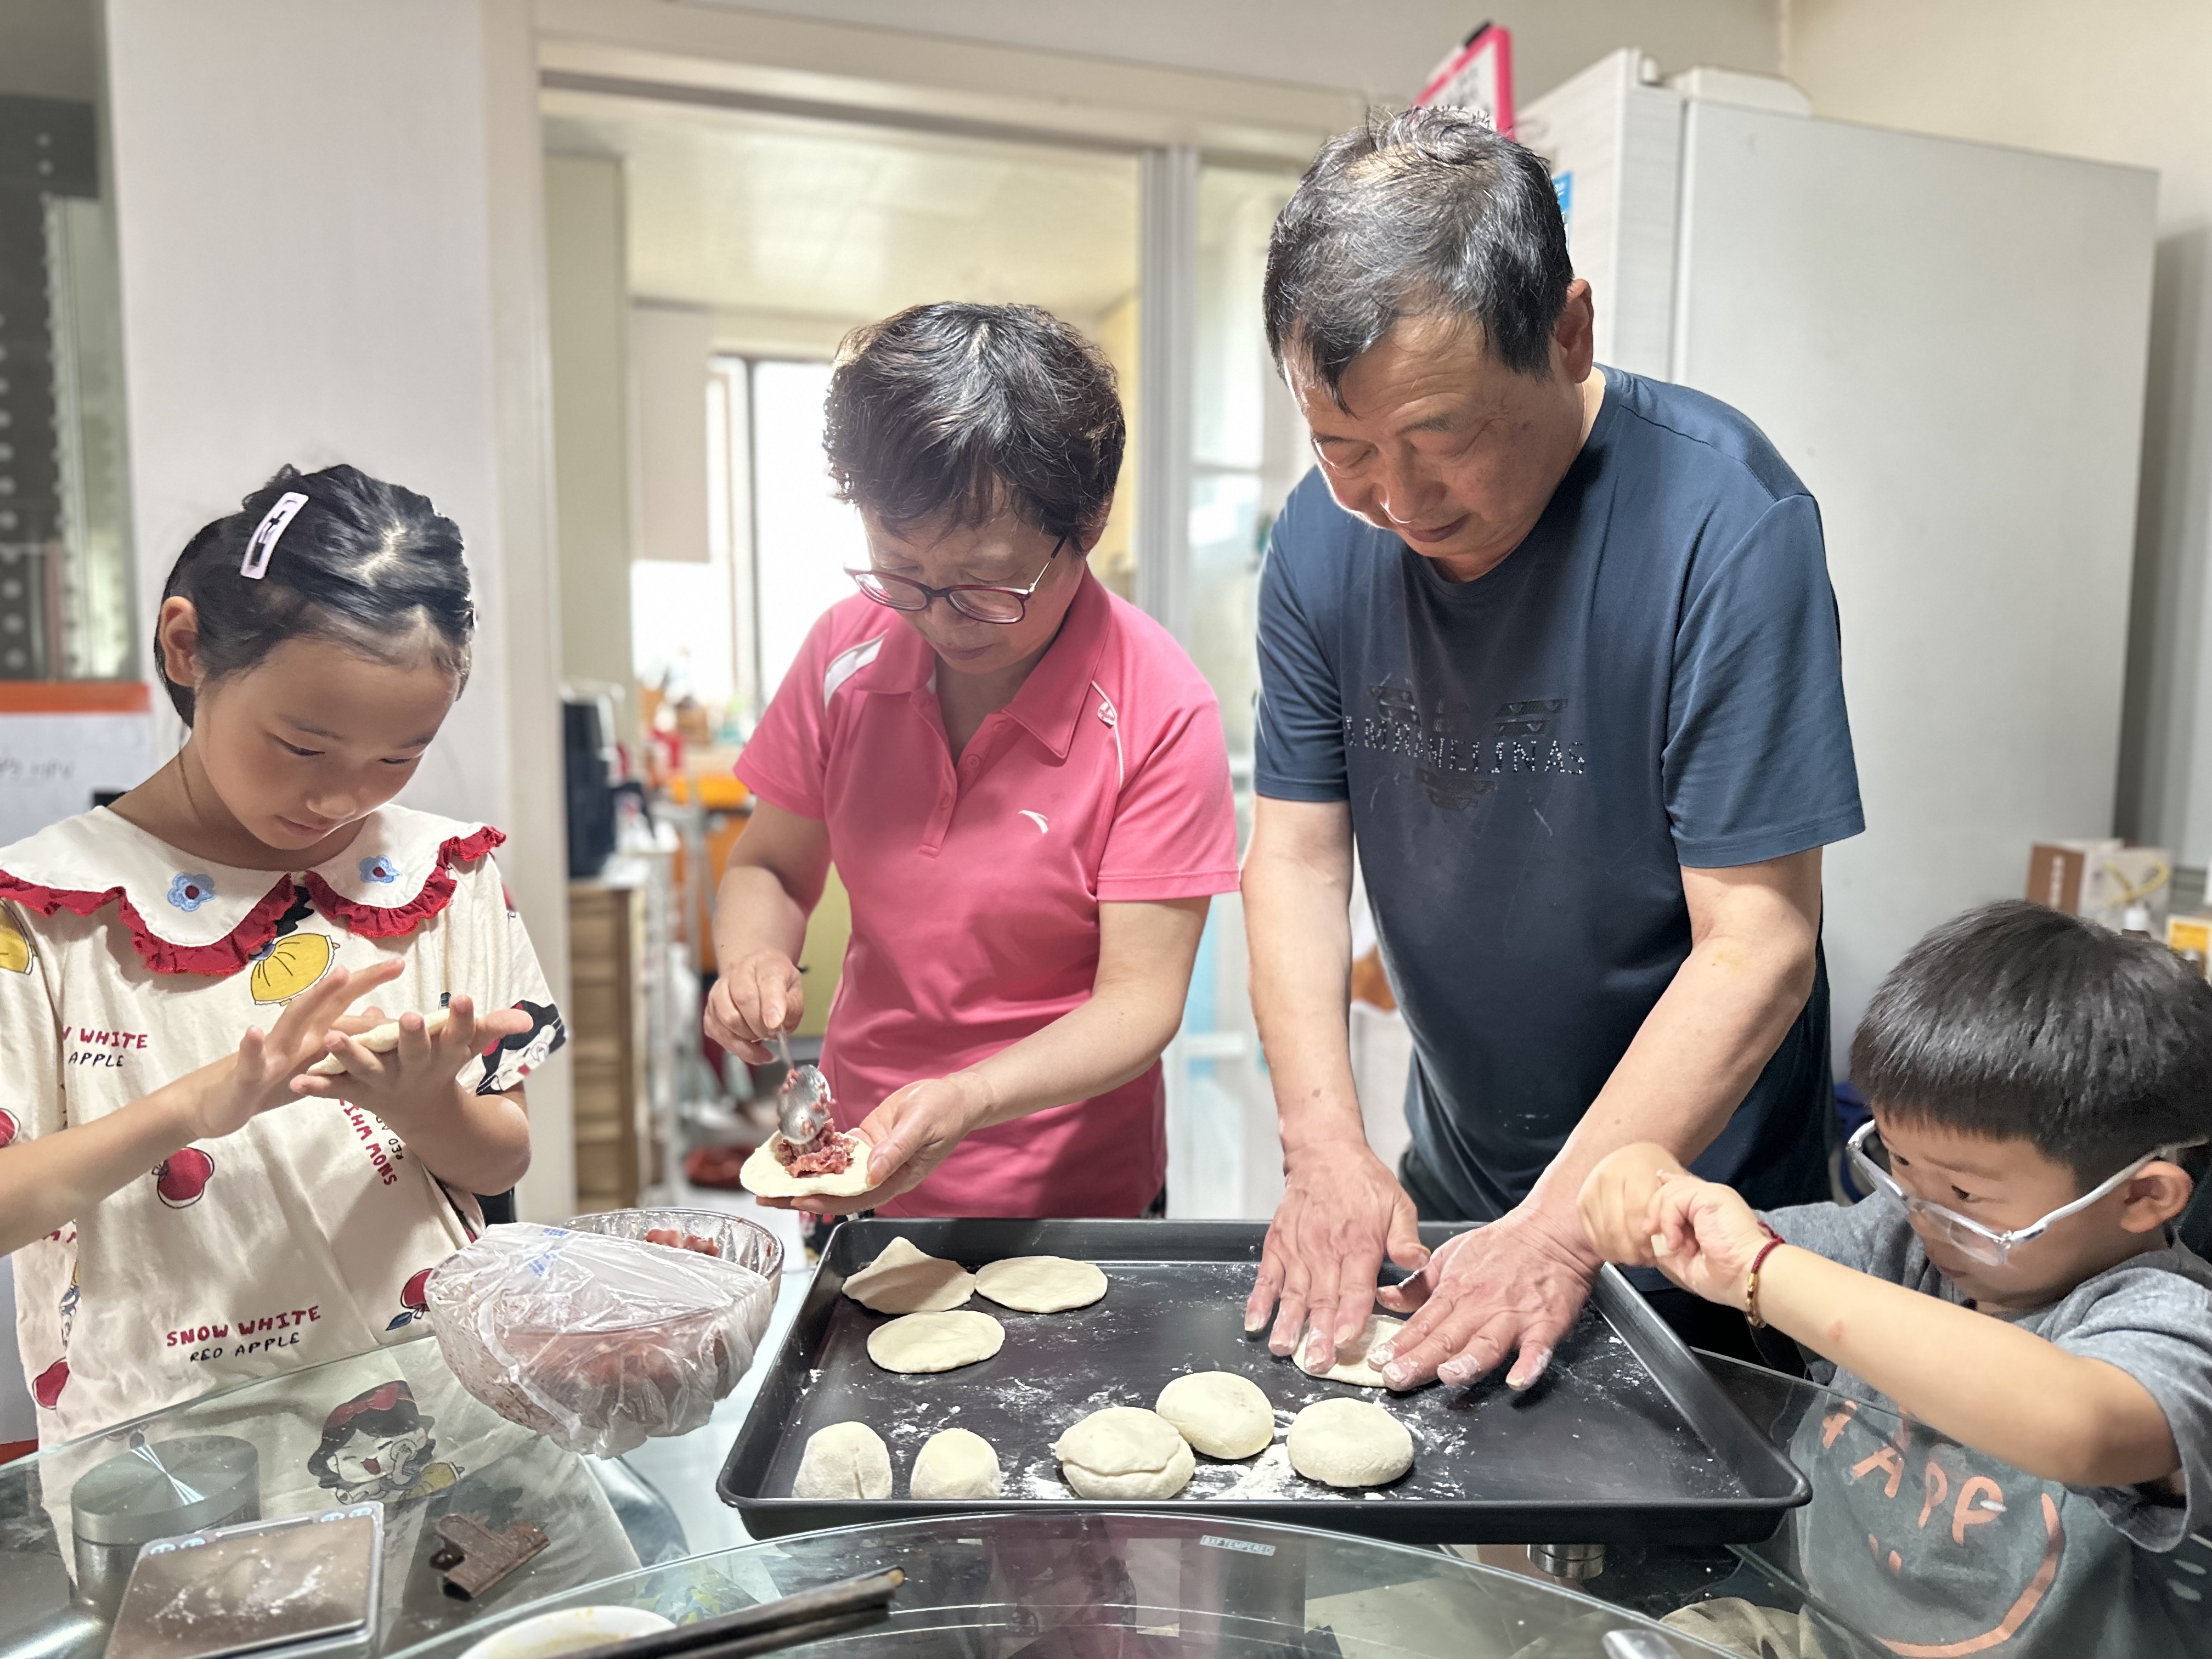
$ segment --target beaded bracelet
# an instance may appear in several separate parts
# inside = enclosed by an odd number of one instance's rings
[[[1760,1271],[1767,1259],[1784,1241],[1770,1228],[1762,1224],[1762,1229],[1767,1235],[1767,1241],[1756,1254],[1748,1273],[1747,1283],[1747,1316],[1748,1322],[1753,1328],[1764,1328],[1766,1322],[1759,1311],[1759,1285]]]

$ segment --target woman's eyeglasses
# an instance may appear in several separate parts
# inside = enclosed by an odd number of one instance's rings
[[[1880,1141],[1876,1123],[1869,1120],[1854,1133],[1846,1145],[1853,1170],[1869,1191],[1883,1190],[1902,1203],[1909,1218],[1921,1223],[1971,1259],[1989,1266],[2004,1266],[2012,1250],[2045,1234],[2054,1224],[2094,1205],[2154,1161],[2172,1158],[2200,1140],[2161,1147],[2136,1160],[2094,1189],[2026,1227],[2007,1231],[1997,1231],[1955,1212],[1904,1190],[1889,1170],[1889,1155]]]
[[[902,612],[925,611],[934,599],[943,598],[955,611],[975,621],[1006,626],[1022,621],[1028,603],[1066,543],[1064,538],[1056,543],[1037,575],[1025,588],[982,584],[958,584],[936,588],[909,578],[870,568],[846,569],[863,593],[876,602]]]

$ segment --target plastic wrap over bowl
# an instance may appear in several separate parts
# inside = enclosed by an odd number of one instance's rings
[[[751,1364],[774,1307],[782,1252],[771,1235],[738,1218],[696,1212],[626,1212],[581,1218],[571,1228],[522,1224],[496,1226],[439,1266],[427,1286],[432,1326],[447,1365],[471,1395],[503,1416],[581,1454],[617,1456],[653,1437],[684,1434],[703,1425]],[[643,1240],[647,1231],[663,1226],[716,1240],[720,1258]]]

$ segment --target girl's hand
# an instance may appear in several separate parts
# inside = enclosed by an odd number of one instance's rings
[[[846,1197],[812,1194],[786,1200],[761,1200],[762,1203],[834,1216],[874,1209],[919,1185],[985,1116],[993,1103],[988,1085],[974,1072],[963,1072],[947,1078],[916,1081],[893,1092],[854,1131],[869,1143],[869,1170],[875,1184],[865,1193]]]
[[[1689,1177],[1677,1177],[1662,1186],[1652,1200],[1646,1223],[1652,1260],[1671,1281],[1707,1300],[1743,1310],[1748,1306],[1747,1282],[1751,1265],[1770,1238],[1749,1205],[1731,1188]]]
[[[765,1064],[772,1057],[766,1043],[774,1034],[796,1026],[804,1010],[804,987],[799,971],[788,955],[764,946],[725,965],[707,1000],[703,1025],[709,1038],[753,1064]]]
[[[1648,1223],[1654,1198],[1666,1182],[1687,1173],[1674,1156],[1656,1144],[1640,1143],[1618,1148],[1600,1162],[1586,1178],[1577,1199],[1578,1214],[1592,1245],[1607,1261],[1648,1267],[1655,1265]]]
[[[401,1015],[398,1047],[380,1055],[369,1050],[357,1039],[366,1030],[383,1021],[373,1007],[343,1025],[361,1027],[352,1031],[326,1024],[320,1048],[346,1067],[343,1077],[323,1077],[301,1073],[290,1078],[289,1086],[297,1095],[342,1100],[372,1111],[406,1139],[412,1121],[426,1112],[451,1110],[459,1072],[489,1044],[531,1029],[532,1016],[519,1009],[501,1009],[477,1017],[470,997],[454,996],[448,1006],[449,1019],[443,1030],[433,1037],[422,1014],[411,1012]]]
[[[234,1056],[204,1069],[204,1087],[195,1091],[187,1115],[190,1140],[213,1139],[232,1133],[262,1112],[286,1104],[307,1091],[297,1088],[297,1073],[323,1055],[330,1030],[352,1001],[401,975],[404,962],[395,956],[357,972],[339,966],[286,1006],[266,1036],[257,1027],[248,1028]]]

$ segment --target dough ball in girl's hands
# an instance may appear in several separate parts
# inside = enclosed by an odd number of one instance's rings
[[[1291,1466],[1301,1475],[1334,1487],[1359,1487],[1385,1485],[1404,1475],[1413,1464],[1413,1442],[1405,1426],[1382,1407],[1363,1401],[1338,1397],[1308,1407],[1297,1414],[1286,1439]]]
[[[1252,1456],[1273,1443],[1275,1424],[1271,1401],[1251,1380],[1234,1373],[1217,1370],[1181,1376],[1168,1383],[1157,1401],[1157,1413],[1170,1424],[1195,1450],[1212,1457],[1233,1460]]]
[[[793,1482],[793,1497],[809,1499],[885,1498],[890,1495],[892,1480],[890,1456],[885,1443],[870,1426],[859,1421],[846,1421],[827,1426],[808,1437]]]
[[[1196,1464],[1190,1447],[1172,1425],[1155,1412],[1133,1407],[1110,1407],[1090,1414],[1064,1433],[1054,1448],[1067,1485],[1079,1498],[1156,1499],[1176,1497],[1189,1481]]]
[[[925,1443],[916,1459],[910,1483],[910,1497],[918,1499],[995,1499],[1003,1496],[1003,1478],[995,1449],[981,1437],[966,1429],[952,1428],[938,1432]]]
[[[403,1034],[400,1021],[393,1020],[383,1023],[361,1034],[356,1040],[373,1054],[389,1054],[398,1048]],[[333,1077],[348,1074],[343,1060],[337,1054],[326,1054],[306,1068],[309,1075]],[[424,1017],[425,1038],[434,1040],[443,1033],[451,1018],[450,1009],[441,1007]]]

